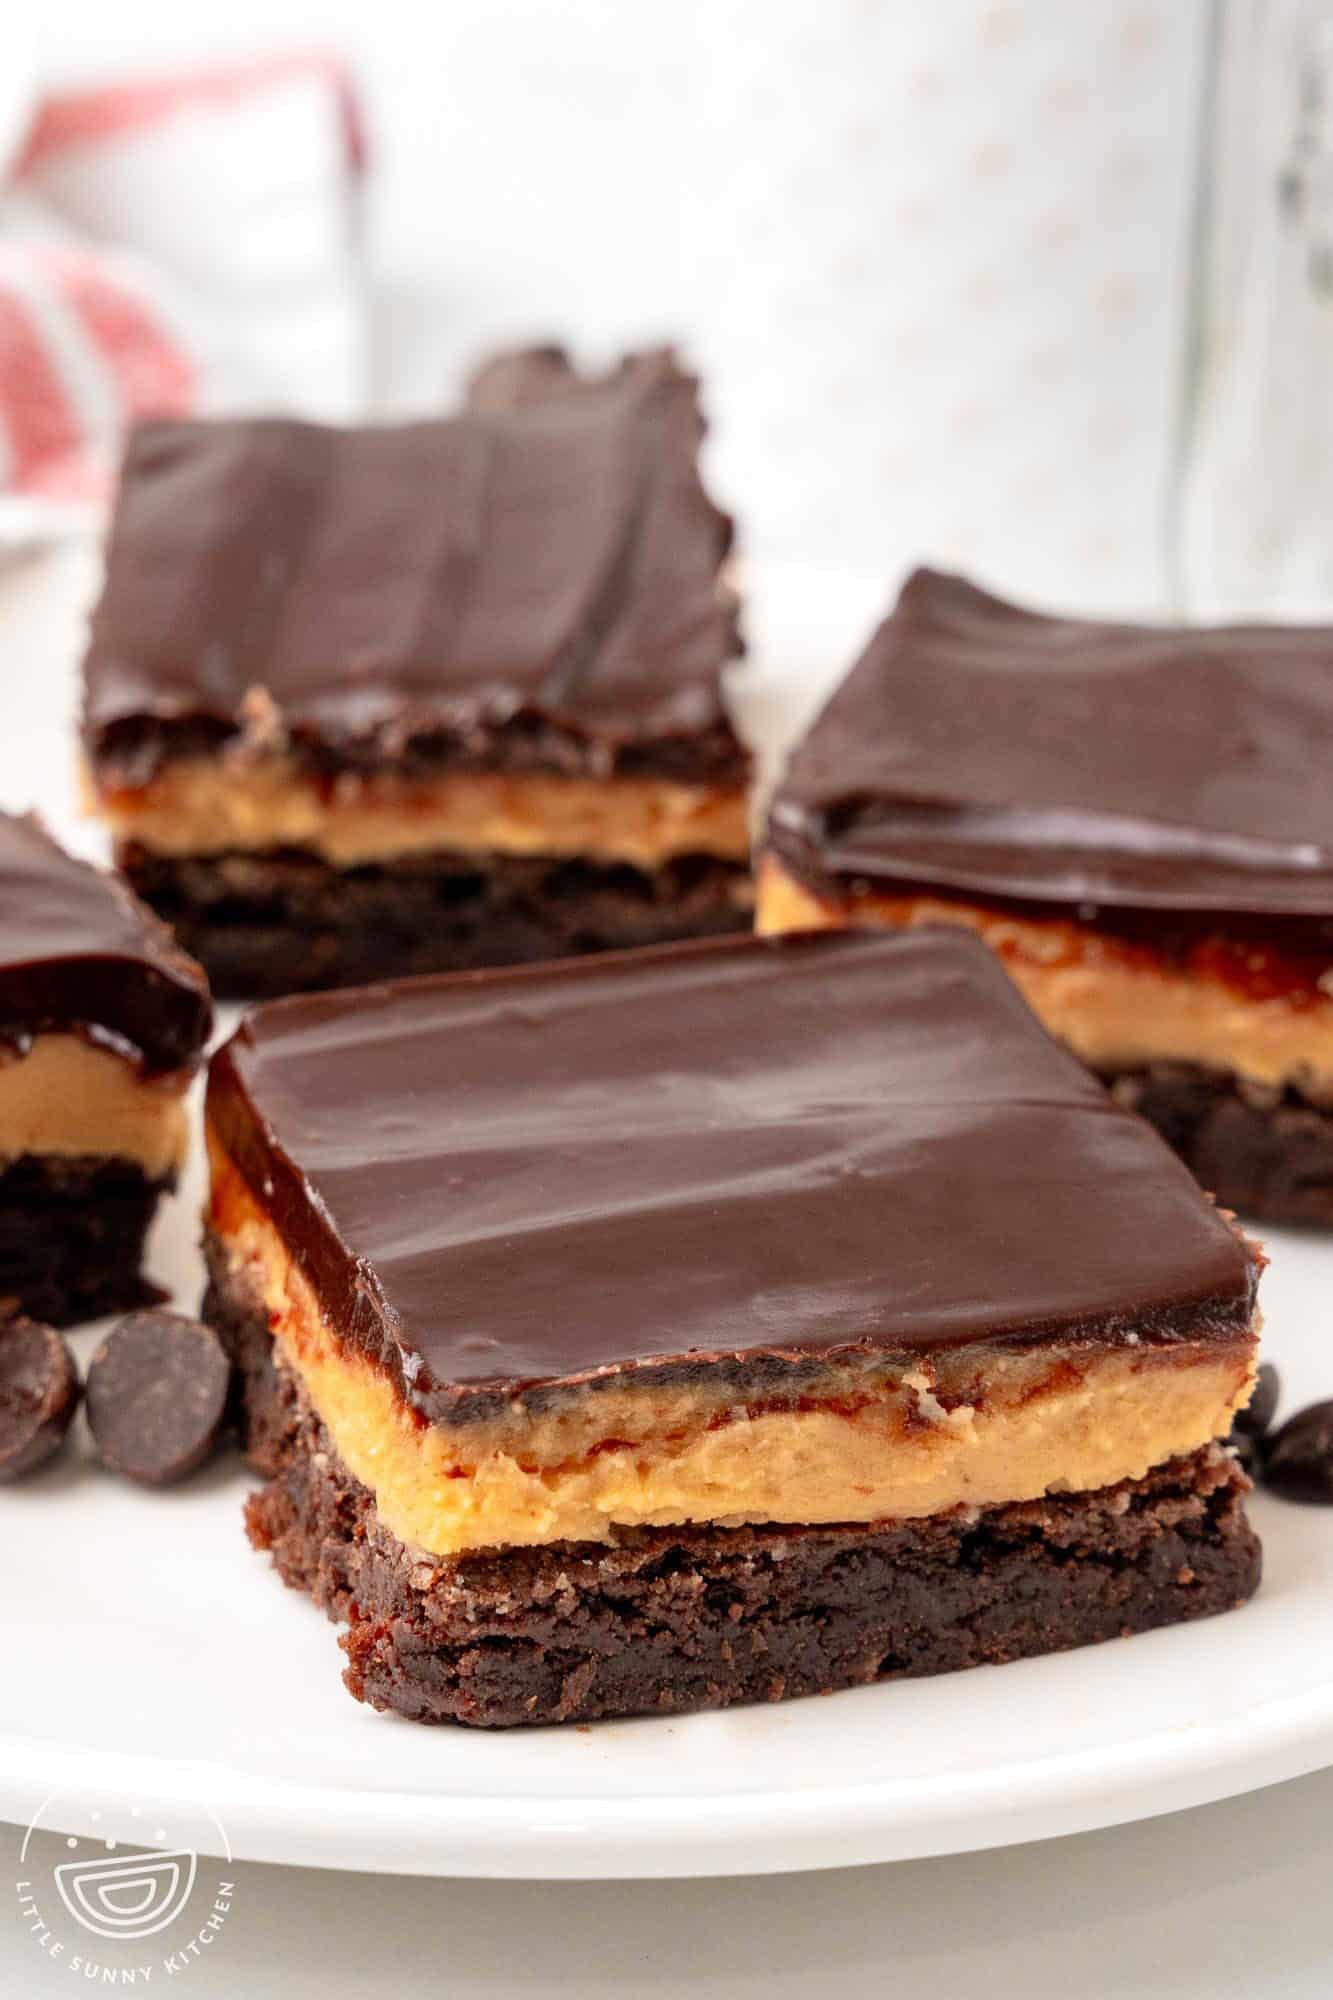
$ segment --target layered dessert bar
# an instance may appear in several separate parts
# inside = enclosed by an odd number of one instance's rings
[[[1333,729],[1333,631],[1291,628],[1169,629],[1046,617],[1010,605],[957,578],[920,570],[795,753],[772,804],[759,876],[758,927],[767,932],[819,926],[953,924],[969,927],[990,945],[1046,1024],[1127,1104],[1150,1118],[1216,1197],[1232,1209],[1277,1219],[1333,1224],[1333,795],[1325,766]]]
[[[955,933],[709,942],[497,975],[429,979],[260,1007],[213,1062],[208,1091],[210,1317],[244,1371],[249,1451],[268,1482],[249,1505],[250,1534],[289,1582],[347,1621],[348,1686],[368,1703],[421,1720],[500,1726],[674,1711],[777,1698],[1047,1652],[1225,1610],[1255,1589],[1260,1555],[1242,1510],[1246,1479],[1222,1440],[1253,1381],[1257,1257],[1158,1138],[1047,1037],[981,944]]]
[[[142,1301],[148,1293],[140,1272],[145,1235],[160,1196],[174,1186],[188,1140],[184,1096],[211,1029],[210,1001],[202,972],[177,949],[166,930],[119,882],[66,854],[34,819],[0,815],[0,1322],[7,1311],[62,1325]]]
[[[580,378],[555,349],[505,357],[479,375],[470,404],[444,420],[339,431],[287,420],[152,422],[132,435],[86,662],[84,743],[94,800],[113,831],[119,867],[228,995],[266,995],[423,971],[523,961],[747,928],[751,917],[747,817],[748,759],[721,701],[722,671],[740,653],[736,598],[724,578],[732,528],[700,483],[698,386],[667,351],[636,355],[603,378]]]

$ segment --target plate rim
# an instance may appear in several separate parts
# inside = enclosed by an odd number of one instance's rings
[[[134,1756],[0,1733],[0,1816],[23,1826],[50,1795],[76,1786],[82,1817],[63,1800],[57,1830],[88,1834],[95,1809],[100,1833],[124,1814],[123,1839],[135,1837],[126,1802],[129,1796],[164,1806],[207,1804],[223,1825],[233,1860],[458,1879],[579,1880],[673,1879],[806,1871],[975,1851],[1124,1824],[1233,1797],[1333,1766],[1333,1680],[1215,1721],[1163,1728],[1114,1750],[1093,1746],[974,1773],[953,1772],[908,1781],[702,1794],[640,1794],[628,1797],[409,1792],[268,1782],[207,1760]]]

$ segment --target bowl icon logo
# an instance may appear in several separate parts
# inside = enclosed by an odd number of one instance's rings
[[[195,1884],[198,1856],[190,1849],[145,1849],[62,1863],[53,1870],[58,1891],[67,1911],[80,1925],[102,1938],[132,1940],[147,1938],[167,1927],[183,1911]]]
[[[93,1984],[147,1984],[155,1970],[168,1979],[213,1956],[231,1910],[236,1887],[229,1838],[215,1814],[201,1802],[143,1796],[87,1798],[71,1791],[50,1793],[22,1834],[13,1884],[18,1920],[38,1950]]]

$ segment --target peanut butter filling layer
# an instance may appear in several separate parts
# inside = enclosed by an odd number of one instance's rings
[[[129,1160],[140,1166],[148,1179],[156,1180],[178,1172],[187,1147],[187,1124],[183,1098],[188,1078],[142,1079],[130,1062],[109,1050],[94,1047],[76,1035],[51,1032],[35,1037],[26,1053],[0,1050],[0,1159],[11,1160],[25,1154],[71,1157],[96,1156]]]
[[[372,1492],[383,1523],[406,1545],[444,1558],[475,1549],[612,1539],[618,1527],[691,1523],[827,1523],[919,1518],[959,1506],[980,1507],[1108,1486],[1225,1435],[1252,1382],[1253,1339],[1162,1347],[1069,1345],[1020,1350],[979,1343],[926,1356],[885,1356],[870,1367],[831,1363],[825,1376],[788,1397],[748,1403],[707,1380],[580,1389],[534,1412],[512,1403],[498,1420],[455,1424],[421,1422],[378,1366],[342,1344],[274,1229],[214,1144],[213,1227],[222,1232],[239,1284],[265,1302],[279,1362],[296,1374],[349,1472]]]
[[[102,791],[97,802],[117,838],[168,856],[211,855],[231,850],[302,849],[339,868],[366,865],[435,850],[590,858],[653,867],[690,853],[742,862],[749,853],[746,798],[742,790],[645,778],[592,779],[532,774],[454,773],[422,780],[348,774],[322,784],[299,771],[289,759],[277,756],[188,760],[171,763],[143,789]]]
[[[1142,946],[1132,950],[1064,919],[1021,919],[945,897],[858,894],[854,901],[826,900],[793,878],[770,854],[759,868],[756,927],[762,934],[873,924],[888,927],[951,924],[975,931],[993,949],[1046,1027],[1094,1070],[1110,1072],[1175,1061],[1232,1073],[1266,1089],[1296,1088],[1315,1103],[1333,1105],[1333,997],[1303,995],[1299,1006],[1286,997],[1251,998],[1200,972],[1178,970],[1164,960],[1146,964]]]

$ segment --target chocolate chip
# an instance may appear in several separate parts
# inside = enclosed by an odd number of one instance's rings
[[[1277,1409],[1280,1396],[1280,1379],[1276,1367],[1266,1361],[1259,1367],[1254,1391],[1248,1405],[1237,1412],[1234,1421],[1234,1430],[1245,1437],[1252,1439],[1264,1437],[1272,1425]]]
[[[1263,1477],[1264,1451],[1263,1440],[1249,1435],[1234,1426],[1227,1439],[1227,1443],[1235,1453],[1243,1469],[1252,1481],[1259,1483]]]
[[[180,1480],[205,1462],[218,1442],[227,1413],[231,1368],[217,1335],[201,1323],[173,1313],[153,1310],[134,1313],[123,1319],[95,1353],[87,1374],[87,1417],[102,1462],[128,1478],[155,1488]]]
[[[49,1460],[63,1444],[79,1400],[80,1388],[76,1366],[67,1343],[55,1329],[24,1318],[17,1318],[0,1325],[0,1481],[10,1481],[25,1476]]]
[[[1333,1401],[1325,1401],[1306,1408],[1288,1420],[1268,1442],[1265,1451],[1264,1484],[1286,1499],[1333,1505]]]

